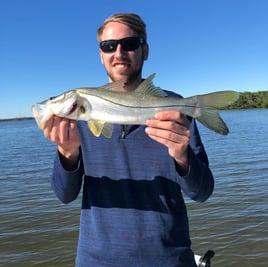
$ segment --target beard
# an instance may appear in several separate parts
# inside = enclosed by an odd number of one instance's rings
[[[139,69],[135,70],[133,70],[130,72],[128,71],[124,73],[124,72],[121,73],[121,77],[122,75],[125,79],[127,85],[128,85],[134,82],[138,78],[140,77],[142,70],[142,64]],[[119,78],[111,72],[109,72],[106,68],[106,72],[110,80],[113,82],[120,80],[122,80],[122,78]]]
[[[141,76],[144,60],[144,54],[142,53],[140,66],[136,69],[132,69],[131,71],[127,70],[128,71],[122,71],[120,74],[120,78],[118,78],[116,74],[115,74],[111,71],[109,71],[106,67],[105,69],[110,81],[114,82],[120,80],[125,80],[125,85],[129,86],[130,85],[136,82],[136,80],[140,78]]]

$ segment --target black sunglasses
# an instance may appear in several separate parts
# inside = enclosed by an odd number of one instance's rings
[[[125,38],[117,40],[105,40],[101,42],[100,41],[100,46],[101,50],[105,53],[112,53],[116,51],[118,45],[119,43],[122,47],[124,51],[133,51],[137,49],[141,45],[145,43],[145,42],[144,38],[140,37],[129,37]]]

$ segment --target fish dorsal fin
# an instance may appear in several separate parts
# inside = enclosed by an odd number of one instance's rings
[[[105,122],[106,121],[95,120],[92,120],[88,121],[88,126],[90,130],[94,136],[99,137],[101,134],[107,138],[111,138],[113,130],[113,125]]]
[[[102,89],[114,91],[119,92],[125,92],[124,87],[124,86],[126,82],[125,80],[120,80],[118,81],[112,82],[104,85],[100,87],[102,88]]]
[[[152,74],[146,78],[135,90],[134,92],[142,94],[158,96],[163,97],[167,97],[167,93],[162,90],[161,88],[157,87],[155,87],[152,81],[155,75],[156,74]],[[118,92],[125,92],[124,87],[127,81],[125,80],[121,80],[119,81],[118,81],[106,84],[101,87],[102,89],[115,91]]]
[[[136,93],[144,94],[148,95],[152,95],[156,96],[165,97],[167,96],[167,93],[162,90],[161,88],[157,87],[155,87],[152,81],[155,75],[156,74],[152,74],[146,78],[135,90]]]

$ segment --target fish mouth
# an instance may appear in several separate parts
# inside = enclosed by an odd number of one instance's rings
[[[70,115],[75,112],[78,107],[78,104],[76,100],[72,105],[67,115]]]

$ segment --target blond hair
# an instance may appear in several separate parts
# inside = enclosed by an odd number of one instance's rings
[[[144,38],[144,39],[146,43],[147,36],[146,29],[146,25],[142,19],[141,18],[141,17],[136,14],[132,13],[118,13],[112,15],[105,20],[102,26],[99,27],[97,31],[97,38],[98,42],[101,42],[101,37],[104,29],[106,25],[110,22],[118,22],[126,25],[138,34],[138,36]]]

